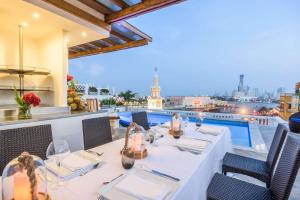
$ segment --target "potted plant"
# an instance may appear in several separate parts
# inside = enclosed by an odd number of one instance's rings
[[[26,93],[22,96],[21,97],[15,89],[15,98],[16,102],[18,105],[19,106],[18,111],[18,119],[31,119],[32,117],[31,113],[31,109],[32,105],[34,107],[39,106],[41,101],[39,97],[35,94],[31,92],[30,93]]]
[[[98,89],[96,87],[92,86],[91,85],[88,89],[89,96],[90,95],[97,95],[98,91]]]
[[[103,95],[108,95],[109,94],[109,90],[104,88],[100,90],[100,94]]]

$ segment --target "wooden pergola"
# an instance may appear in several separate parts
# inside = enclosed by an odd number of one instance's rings
[[[152,38],[124,20],[140,15],[168,6],[179,3],[186,0],[41,0],[78,17],[110,32],[110,36],[107,38],[94,41],[69,48],[69,58],[75,58],[121,50],[146,45],[153,40]],[[104,19],[100,19],[89,12],[90,8],[104,16]]]

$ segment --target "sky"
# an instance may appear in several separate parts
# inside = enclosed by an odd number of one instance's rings
[[[228,93],[237,88],[240,74],[245,74],[244,84],[262,90],[274,91],[280,87],[284,87],[288,91],[293,92],[295,83],[300,81],[300,0],[189,0],[185,2],[127,20],[153,38],[153,42],[146,46],[98,55],[69,60],[69,71],[79,83],[90,83],[100,87],[109,86],[119,92],[129,89],[142,95],[149,95],[155,66],[158,68],[159,80],[162,96],[183,95],[211,95],[216,93],[223,94],[228,90]]]

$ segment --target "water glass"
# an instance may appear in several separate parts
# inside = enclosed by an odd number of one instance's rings
[[[122,160],[121,160],[123,168],[126,169],[131,169],[134,165],[135,161],[134,152],[129,149],[125,149],[127,150],[123,150],[122,153]]]
[[[54,141],[50,143],[47,149],[46,156],[49,160],[53,160],[56,164],[58,168],[58,172],[57,177],[58,178],[57,185],[63,185],[61,174],[61,166],[63,161],[70,153],[70,149],[68,144],[66,140],[52,140]]]
[[[187,127],[188,126],[189,118],[187,115],[183,115],[182,118],[182,123],[183,121],[182,125],[183,123],[183,128]]]

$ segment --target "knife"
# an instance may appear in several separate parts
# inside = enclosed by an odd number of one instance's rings
[[[98,156],[99,157],[103,155],[105,153],[100,153],[90,150],[84,150],[87,152]]]
[[[145,170],[146,171],[153,174],[163,177],[168,178],[174,181],[178,182],[181,180],[178,178],[173,176],[160,172],[156,170],[149,170],[151,171]]]

